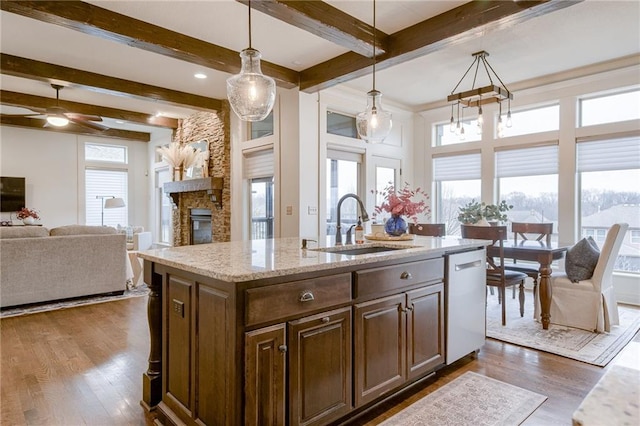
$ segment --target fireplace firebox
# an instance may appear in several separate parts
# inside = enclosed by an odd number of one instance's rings
[[[191,224],[190,241],[191,245],[211,243],[212,241],[212,219],[211,210],[207,209],[190,209],[190,220]]]

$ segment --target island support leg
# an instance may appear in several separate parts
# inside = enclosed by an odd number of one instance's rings
[[[541,317],[542,326],[544,330],[548,329],[550,322],[550,310],[552,294],[552,288],[550,283],[551,267],[550,260],[540,260],[540,274],[539,291],[540,295]]]
[[[148,369],[143,375],[143,395],[141,404],[145,409],[150,410],[154,409],[161,400],[162,382],[162,377],[161,373],[162,365],[161,351],[162,345],[161,335],[162,323],[162,276],[153,272],[153,263],[145,260],[144,265],[144,280],[150,288],[147,311],[150,336],[150,352],[148,362]]]

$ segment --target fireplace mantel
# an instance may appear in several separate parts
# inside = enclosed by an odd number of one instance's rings
[[[224,180],[222,177],[206,177],[208,178],[191,179],[180,181],[166,182],[163,186],[164,190],[170,197],[174,206],[178,207],[179,201],[179,194],[186,192],[206,191],[210,196],[212,201],[218,209],[222,208],[222,192]]]

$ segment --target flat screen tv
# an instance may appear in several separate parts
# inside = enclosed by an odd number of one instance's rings
[[[15,212],[25,207],[25,177],[0,177],[0,212]]]

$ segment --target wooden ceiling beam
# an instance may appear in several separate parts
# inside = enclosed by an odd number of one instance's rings
[[[138,99],[147,101],[152,100],[173,105],[201,110],[218,111],[222,108],[222,101],[215,99],[136,82],[38,61],[1,53],[0,58],[0,72],[3,74],[51,83],[66,82],[75,87],[80,87],[95,92]]]
[[[149,142],[151,138],[150,133],[134,131],[114,129],[109,129],[102,131],[89,128],[79,125],[71,123],[63,127],[45,126],[47,120],[41,119],[0,115],[0,124],[4,125],[35,129],[39,130],[88,135],[130,140],[145,142]]]
[[[265,0],[249,2],[248,0],[236,0],[244,4],[250,4],[252,8],[291,25],[311,33],[366,57],[372,57],[373,51],[373,35],[374,27],[322,1],[312,0],[303,1]],[[387,51],[388,35],[376,28],[376,55],[380,55]]]
[[[486,32],[519,24],[529,19],[559,10],[581,2],[582,0],[505,1],[497,0],[488,1],[482,0],[475,0],[390,35],[387,53],[377,58],[376,69],[381,70],[443,49],[449,46],[480,37]],[[372,60],[349,52],[304,70],[300,74],[300,90],[308,93],[312,93],[371,73]]]
[[[1,0],[0,9],[6,11],[75,30],[87,34],[99,37],[176,59],[232,74],[239,74],[241,62],[238,52],[124,15],[81,1],[45,1]],[[278,85],[287,88],[298,87],[299,75],[296,71],[265,61],[260,61],[263,73],[275,79]]]
[[[101,117],[106,117],[138,124],[175,129],[178,127],[178,120],[174,118],[158,116],[142,113],[94,105],[62,100],[58,100],[57,104],[63,108],[70,112],[89,115],[97,115]],[[34,108],[43,109],[56,105],[56,100],[57,99],[2,90],[0,92],[0,104],[30,109]]]

